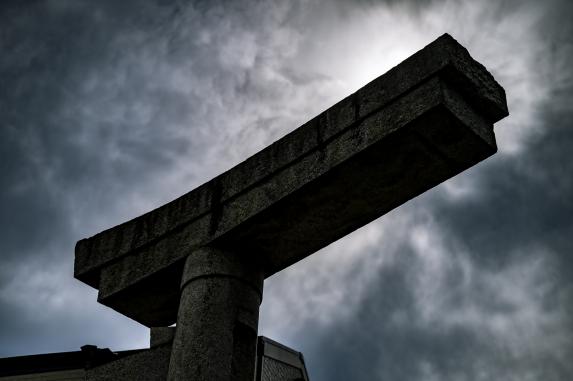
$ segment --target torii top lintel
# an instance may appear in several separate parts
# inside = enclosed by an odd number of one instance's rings
[[[389,71],[295,130],[236,166],[186,194],[150,212],[76,243],[75,277],[99,290],[99,301],[148,326],[170,325],[176,320],[180,276],[184,259],[198,247],[212,245],[231,247],[263,263],[266,277],[276,273],[493,154],[496,150],[493,123],[508,115],[504,90],[481,64],[473,60],[465,48],[445,34]]]

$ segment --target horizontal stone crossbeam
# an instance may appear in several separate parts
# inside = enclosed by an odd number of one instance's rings
[[[493,154],[496,150],[493,123],[508,115],[504,90],[481,64],[472,59],[467,50],[446,34],[372,82],[245,161],[181,197],[148,213],[76,243],[75,277],[99,290],[99,301],[147,326],[165,326],[175,322],[179,303],[180,285],[185,259],[197,249],[208,245],[243,253],[262,266],[266,278],[311,254]]]

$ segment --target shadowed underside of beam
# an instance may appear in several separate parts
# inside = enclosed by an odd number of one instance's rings
[[[496,149],[492,124],[507,115],[505,93],[483,66],[472,59],[464,48],[448,35],[444,35],[388,72],[294,131],[230,170],[177,199],[140,217],[78,242],[76,249],[75,277],[99,289],[99,301],[148,326],[169,325],[175,321],[178,303],[180,274],[184,258],[200,246],[209,245],[234,248],[264,265],[266,277],[272,275],[493,154]]]

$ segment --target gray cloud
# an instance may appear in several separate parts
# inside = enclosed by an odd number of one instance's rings
[[[95,295],[72,278],[73,247],[76,240],[136,215],[177,196],[272,141],[292,121],[292,109],[281,104],[288,97],[298,98],[284,63],[296,42],[296,36],[280,25],[289,12],[288,6],[261,6],[251,12],[232,4],[209,6],[205,3],[169,2],[138,4],[123,2],[53,2],[3,3],[0,22],[3,48],[14,53],[1,60],[2,147],[4,172],[1,198],[2,220],[0,296],[2,327],[0,353],[4,355],[37,351],[52,345],[52,350],[76,349],[83,341],[122,348],[144,344],[146,331],[123,318],[115,318],[116,328],[107,320],[114,314],[95,303]],[[234,142],[239,149],[227,150],[228,142]],[[107,340],[101,341],[101,330],[109,332]],[[305,76],[306,83],[314,81],[313,75]],[[66,319],[74,307],[74,320]]]
[[[269,328],[278,323],[297,333],[285,339],[304,350],[312,372],[319,380],[376,379],[424,380],[541,379],[562,380],[570,378],[573,371],[567,360],[573,352],[571,309],[573,300],[569,235],[571,228],[571,171],[566,159],[571,146],[571,84],[570,71],[558,69],[570,67],[571,55],[566,6],[558,16],[553,8],[541,9],[529,6],[496,8],[494,32],[502,37],[505,30],[528,34],[530,49],[522,54],[515,50],[519,40],[505,51],[489,47],[472,34],[487,30],[489,10],[468,4],[457,11],[446,3],[441,9],[460,16],[463,23],[472,11],[477,25],[463,26],[470,45],[481,46],[483,58],[506,87],[510,103],[511,119],[497,126],[501,152],[495,157],[374,223],[371,227],[327,248],[323,256],[302,264],[289,276],[281,275],[270,285],[286,306],[274,316],[275,302],[269,301]],[[293,279],[304,284],[324,283],[326,289],[297,287],[298,295],[285,297],[284,291]],[[353,242],[370,240],[373,230],[381,230],[372,243],[353,248]],[[313,300],[307,304],[298,302],[297,296]],[[324,295],[321,299],[312,299],[317,290]],[[532,98],[529,89],[536,90],[537,98]],[[326,256],[334,256],[332,265]],[[389,244],[388,239],[403,244]],[[317,317],[314,310],[326,315]],[[361,259],[348,259],[352,255]]]
[[[512,115],[496,127],[501,151],[496,156],[267,281],[261,319],[261,332],[304,351],[313,380],[364,379],[444,380],[523,379],[564,380],[573,374],[567,360],[573,353],[571,338],[573,294],[571,279],[571,166],[567,159],[572,141],[571,125],[572,61],[571,5],[566,2],[472,2],[468,1],[380,2],[198,2],[182,1],[132,2],[51,1],[5,2],[0,6],[0,48],[11,53],[0,60],[0,143],[2,178],[0,225],[0,356],[76,349],[87,342],[119,349],[145,346],[146,330],[96,303],[95,292],[71,278],[74,241],[142,213],[187,191],[254,152],[366,83],[447,30],[457,38],[505,85]]]

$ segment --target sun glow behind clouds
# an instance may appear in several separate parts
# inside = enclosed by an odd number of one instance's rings
[[[2,343],[20,354],[39,341],[43,351],[72,350],[87,342],[117,349],[140,347],[147,341],[146,330],[96,303],[95,292],[70,277],[74,242],[158,206],[206,181],[282,136],[394,66],[446,31],[460,41],[506,87],[511,116],[496,126],[500,154],[268,280],[261,315],[261,332],[304,351],[312,370],[325,370],[322,380],[359,379],[358,374],[347,377],[336,358],[336,337],[349,361],[347,369],[364,372],[362,379],[396,379],[406,371],[405,379],[507,379],[503,361],[518,365],[568,351],[565,332],[567,290],[554,293],[556,304],[548,304],[548,290],[556,291],[548,274],[556,268],[551,259],[557,251],[540,244],[534,248],[520,244],[536,227],[516,211],[531,206],[515,203],[499,186],[510,182],[511,198],[522,182],[537,180],[548,195],[566,193],[569,182],[540,165],[534,174],[530,166],[521,169],[519,181],[505,173],[492,173],[501,163],[524,158],[532,138],[547,134],[539,107],[557,87],[563,93],[571,83],[566,64],[571,44],[552,52],[548,43],[540,41],[538,25],[553,2],[449,1],[349,1],[251,2],[247,0],[235,3],[151,2],[45,2],[37,16],[27,11],[11,19],[27,27],[14,36],[22,48],[0,61],[0,68],[17,73],[30,62],[27,74],[6,88],[22,90],[24,102],[8,100],[9,137],[31,163],[30,177],[18,166],[11,188],[26,204],[2,204],[11,211],[7,226],[24,212],[22,232],[4,236],[0,242],[18,241],[1,271],[1,312],[6,315]],[[476,264],[481,257],[496,256],[487,250],[511,239],[521,261],[493,269]],[[497,233],[503,213],[513,213],[520,232]],[[20,323],[17,316],[31,316],[53,322],[47,326]],[[453,348],[460,369],[443,368],[453,352],[439,350]],[[34,36],[57,35],[54,48]],[[58,17],[73,12],[63,22],[48,11],[55,6]],[[450,225],[469,225],[452,235]],[[570,102],[560,97],[559,106],[566,111]],[[79,30],[69,26],[83,14]],[[498,205],[488,218],[489,201]],[[461,331],[469,342],[456,342]],[[34,243],[28,251],[21,248],[29,241]],[[66,266],[43,266],[48,261]],[[56,61],[63,69],[49,66]],[[406,372],[417,368],[417,376]]]
[[[506,17],[487,15],[492,5],[466,1],[457,2],[447,1],[428,4],[422,11],[412,13],[409,5],[389,5],[383,3],[366,7],[342,7],[345,12],[338,12],[327,5],[320,11],[329,16],[328,22],[317,22],[306,33],[314,37],[302,41],[294,63],[295,70],[317,72],[327,76],[336,84],[326,98],[315,100],[325,108],[356,90],[397,64],[445,32],[450,33],[469,49],[475,58],[481,60],[505,86],[504,80],[510,83],[505,89],[510,95],[511,121],[502,123],[497,128],[499,145],[502,152],[516,154],[521,150],[532,130],[536,128],[533,115],[536,106],[539,102],[537,96],[547,88],[536,82],[537,78],[531,75],[534,57],[530,49],[524,49],[524,44],[535,40],[534,30],[528,27],[539,18],[539,14],[528,8],[518,8]],[[308,271],[314,273],[313,278],[320,278],[312,268],[329,268],[342,261],[345,265],[337,266],[336,273],[354,274],[360,268],[359,279],[368,279],[378,266],[359,266],[366,259],[361,241],[370,242],[366,235],[372,235],[372,231],[384,230],[388,236],[397,239],[404,236],[389,224],[378,223],[347,238],[337,247],[338,243],[325,250],[329,254],[321,254],[320,259],[308,261]],[[463,175],[448,181],[441,189],[451,201],[477,196],[480,192],[479,171],[472,169],[473,176]],[[313,301],[313,308],[307,308],[308,314],[315,309],[325,311],[336,304],[333,300],[360,300],[360,296],[353,287],[352,295],[333,286],[331,294],[321,292],[322,298]],[[280,280],[278,289],[286,289],[293,293],[309,295],[307,291],[291,285],[308,285],[308,281],[295,282],[291,279],[288,286]],[[521,32],[528,34],[527,38],[515,38],[515,28],[525,26]],[[295,274],[304,274],[303,270],[292,269],[289,278]],[[295,308],[297,314],[304,314],[305,308]],[[529,92],[530,87],[539,88],[540,93]],[[335,312],[324,312],[325,316],[333,316]],[[306,269],[306,264],[295,265]],[[317,16],[311,13],[307,17],[312,18]],[[339,250],[345,253],[334,254]]]
[[[499,272],[477,267],[473,257],[481,254],[464,247],[464,237],[449,237],[433,219],[431,206],[418,202],[417,209],[407,206],[333,244],[318,254],[268,280],[261,322],[262,331],[288,340],[288,331],[335,328],[348,318],[360,326],[356,313],[374,298],[377,279],[392,268],[410,278],[417,315],[409,315],[400,308],[378,318],[432,331],[482,333],[484,338],[476,341],[495,351],[505,346],[511,360],[520,363],[526,347],[532,355],[542,357],[556,352],[547,347],[531,349],[532,343],[546,339],[561,349],[568,345],[549,332],[566,330],[565,309],[543,311],[544,297],[526,297],[546,293],[556,286],[545,278],[554,264],[537,257],[549,258],[553,255],[545,249],[524,254],[523,262],[515,267],[510,266]],[[321,105],[324,109],[388,70],[444,32],[450,33],[467,48],[474,57],[485,65],[506,89],[511,117],[495,126],[501,156],[518,156],[523,153],[532,137],[541,133],[538,113],[554,84],[542,79],[548,63],[538,60],[548,47],[541,43],[535,27],[544,14],[538,7],[517,6],[508,12],[489,2],[446,1],[431,3],[413,14],[408,6],[380,4],[367,7],[345,8],[343,14],[334,12],[328,23],[317,22],[311,30],[313,38],[303,41],[298,56],[304,69],[319,72],[333,79],[337,85]],[[434,197],[451,202],[479,198],[483,191],[483,177],[488,165],[473,169],[435,190],[424,199],[437,201]],[[440,373],[426,364],[425,375],[440,378]],[[494,371],[483,368],[481,377],[491,377]],[[395,260],[401,256],[408,258],[403,266]],[[403,247],[400,243],[409,242],[411,253]],[[381,299],[393,297],[382,294],[387,290],[379,290]],[[377,318],[365,318],[372,323]],[[518,378],[527,373],[515,373]]]
[[[471,52],[478,61],[483,62],[511,95],[508,99],[509,107],[513,117],[499,123],[497,130],[499,144],[502,154],[518,154],[536,128],[537,111],[541,101],[547,97],[549,89],[553,84],[546,81],[544,75],[550,66],[539,58],[548,55],[547,46],[540,42],[536,27],[544,13],[538,7],[518,5],[509,12],[502,12],[501,6],[487,2],[457,1],[429,2],[416,12],[412,12],[410,1],[389,5],[383,2],[365,7],[343,7],[343,12],[329,11],[327,5],[322,12],[332,17],[326,22],[318,22],[306,33],[312,37],[303,42],[296,58],[302,63],[301,70],[309,70],[326,75],[336,81],[338,85],[330,94],[328,101],[332,103],[356,90],[386,71],[445,32],[450,33]],[[309,18],[317,16],[312,13]]]

